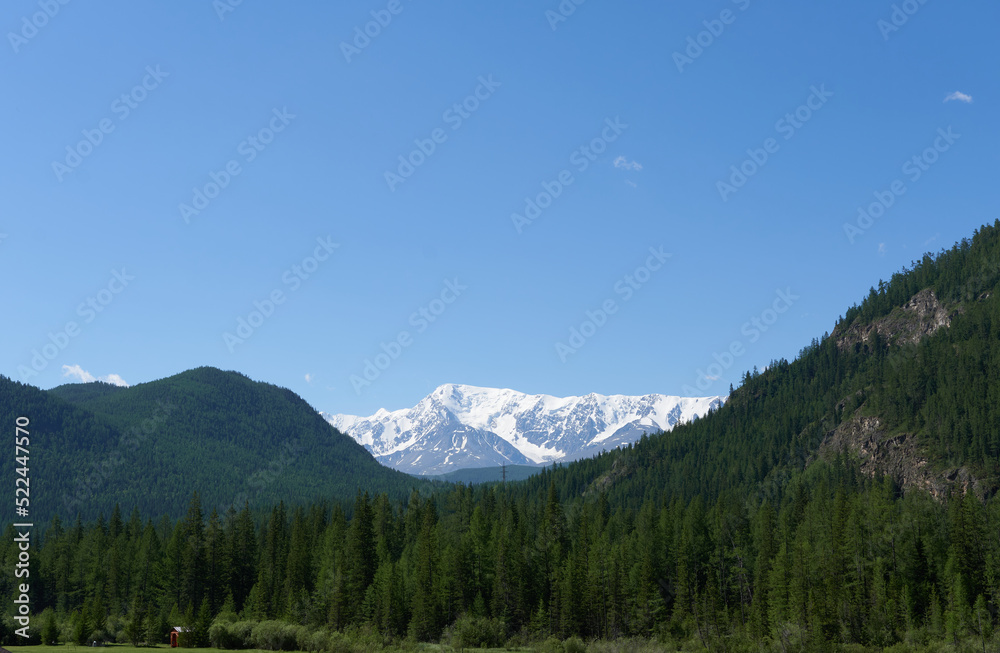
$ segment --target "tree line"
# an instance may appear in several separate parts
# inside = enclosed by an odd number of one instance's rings
[[[1000,603],[1000,497],[985,503],[969,492],[939,503],[923,492],[902,493],[892,480],[862,477],[845,454],[817,462],[786,480],[779,498],[756,501],[729,492],[710,502],[698,495],[689,501],[644,502],[636,509],[610,506],[604,494],[571,502],[559,494],[552,471],[544,491],[526,492],[520,487],[458,487],[429,500],[414,494],[405,505],[359,494],[348,514],[338,505],[315,504],[290,511],[280,504],[257,522],[248,509],[205,519],[196,494],[184,520],[143,521],[137,511],[125,522],[117,509],[110,519],[68,526],[53,518],[33,556],[33,612],[41,616],[40,640],[89,642],[93,639],[162,644],[171,626],[192,627],[192,644],[224,644],[236,624],[274,621],[341,632],[362,627],[385,637],[435,641],[458,623],[478,622],[479,627],[532,642],[552,636],[611,639],[635,636],[698,642],[711,650],[731,641],[822,648],[838,642],[884,647],[899,641],[992,639]],[[18,551],[4,538],[3,564],[12,566]]]

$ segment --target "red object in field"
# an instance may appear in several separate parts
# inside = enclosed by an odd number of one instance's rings
[[[184,627],[176,626],[171,629],[170,635],[170,647],[178,647],[178,642],[179,634],[183,632],[187,632],[191,629]]]

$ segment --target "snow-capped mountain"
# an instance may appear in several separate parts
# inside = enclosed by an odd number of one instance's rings
[[[390,412],[383,409],[369,417],[321,413],[328,422],[363,445],[383,464],[412,474],[437,474],[467,467],[484,467],[504,464],[544,464],[587,457],[638,440],[642,434],[669,430],[676,425],[704,415],[724,402],[726,397],[688,398],[655,394],[635,396],[589,394],[585,396],[560,398],[547,395],[529,395],[511,390],[448,384],[439,387],[413,407]]]

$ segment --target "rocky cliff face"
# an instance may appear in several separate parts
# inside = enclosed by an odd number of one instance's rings
[[[863,416],[861,406],[835,429],[828,431],[821,444],[819,454],[826,455],[846,450],[860,458],[862,472],[872,477],[881,474],[892,476],[904,490],[916,488],[923,489],[939,500],[953,491],[973,492],[981,496],[985,489],[966,467],[941,469],[932,467],[921,451],[919,436],[911,433],[889,433],[890,427],[879,416]],[[903,306],[869,324],[855,323],[833,334],[840,349],[845,350],[868,342],[876,331],[890,347],[890,363],[898,361],[897,352],[905,356],[904,345],[912,345],[942,328],[949,328],[954,317],[964,311],[961,305],[946,306],[929,287],[917,293]],[[837,406],[840,411],[850,402],[846,398]],[[987,293],[974,299],[985,299]]]
[[[917,293],[901,308],[896,308],[888,315],[866,325],[853,324],[835,335],[838,347],[844,350],[852,347],[858,343],[866,343],[876,330],[884,340],[894,345],[914,344],[941,328],[950,326],[953,317],[962,311],[961,307],[947,308],[938,299],[933,290],[927,288]]]
[[[903,490],[918,489],[924,490],[940,501],[955,489],[963,493],[971,490],[980,497],[985,489],[978,480],[964,467],[935,470],[928,465],[928,460],[920,453],[918,436],[906,432],[890,436],[879,417],[856,415],[844,421],[835,429],[827,433],[819,449],[820,456],[834,454],[846,449],[860,458],[862,472],[868,476],[885,475],[893,477]]]

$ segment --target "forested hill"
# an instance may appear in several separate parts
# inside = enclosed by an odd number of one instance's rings
[[[85,519],[109,514],[116,502],[127,510],[134,506],[147,515],[182,516],[193,491],[200,491],[207,510],[218,507],[220,514],[231,504],[265,505],[278,500],[297,503],[319,499],[352,500],[358,488],[405,498],[414,487],[428,488],[429,484],[381,466],[356,442],[332,428],[310,405],[289,390],[251,380],[240,374],[206,367],[124,389],[101,383],[64,385],[47,392],[0,376],[0,422],[12,425],[18,415],[30,418],[31,516],[40,521],[57,514],[70,519],[79,511]],[[3,474],[14,477],[13,456],[2,460]],[[13,518],[12,505],[2,510],[5,520]]]
[[[952,489],[972,489],[978,497],[991,497],[1000,485],[1000,236],[1000,220],[934,257],[928,255],[874,288],[860,304],[850,308],[832,331],[803,349],[794,362],[774,360],[763,373],[749,371],[724,406],[708,418],[676,427],[670,434],[647,438],[631,447],[562,468],[553,477],[565,497],[604,494],[613,503],[636,507],[648,498],[659,503],[699,496],[710,501],[729,491],[775,499],[788,475],[823,455],[832,460],[839,451],[857,459],[866,475],[888,475],[904,489],[921,488],[942,499]],[[535,492],[548,480],[528,480],[525,491]]]

